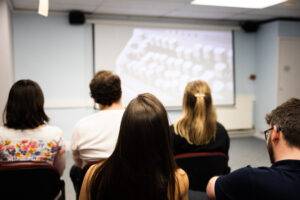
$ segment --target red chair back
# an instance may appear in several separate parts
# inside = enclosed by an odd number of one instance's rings
[[[197,152],[193,153],[188,153],[176,155],[175,158],[177,165],[188,173],[190,189],[192,190],[205,192],[207,184],[210,178],[214,176],[227,174],[230,172],[230,168],[228,166],[228,156],[221,152]]]
[[[0,184],[1,196],[6,197],[9,199],[29,199],[34,200],[36,199],[51,200],[55,199],[61,192],[61,198],[59,199],[64,199],[64,181],[60,180],[60,175],[56,169],[50,164],[45,162],[21,161],[16,162],[0,162]]]

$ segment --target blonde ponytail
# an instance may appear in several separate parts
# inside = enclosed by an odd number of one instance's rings
[[[201,81],[193,81],[188,84],[185,90],[183,105],[183,114],[181,118],[174,124],[175,133],[185,138],[190,144],[203,145],[208,144],[211,140],[215,139],[216,131],[216,115],[215,110],[212,104],[212,100],[210,90],[208,86],[205,82]]]

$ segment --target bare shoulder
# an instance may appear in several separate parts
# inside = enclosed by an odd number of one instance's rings
[[[90,175],[94,174],[94,173],[96,170],[98,168],[102,165],[104,161],[96,164],[91,165],[88,170],[86,174]]]
[[[185,182],[187,181],[188,183],[188,177],[187,173],[183,170],[184,169],[178,168],[175,173],[177,181],[180,183],[181,182]]]
[[[179,197],[180,195],[179,199],[186,199],[185,197],[188,195],[189,183],[188,175],[187,174],[183,169],[179,168],[178,168],[175,173],[178,188],[177,191],[179,191]]]
[[[79,200],[89,200],[89,196],[88,192],[90,187],[91,179],[95,172],[98,167],[100,167],[103,163],[102,161],[101,163],[95,164],[89,167],[88,171],[86,173],[82,184],[80,193]]]

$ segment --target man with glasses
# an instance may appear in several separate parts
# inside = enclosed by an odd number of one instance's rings
[[[223,200],[291,200],[300,200],[300,99],[293,98],[279,106],[266,116],[266,120],[270,128],[264,131],[271,162],[273,166],[269,167],[265,167],[253,168],[249,166],[235,171],[225,176],[215,177],[211,178],[207,186],[207,194],[210,199]]]

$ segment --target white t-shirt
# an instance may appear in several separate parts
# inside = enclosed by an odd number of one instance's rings
[[[71,143],[71,149],[74,151],[78,151],[80,159],[85,162],[108,158],[114,150],[117,140],[119,134],[119,130],[121,121],[124,111],[124,109],[118,109],[114,110],[107,110],[99,111],[96,113],[80,120],[75,126]]]
[[[56,155],[64,146],[62,137],[63,133],[62,130],[57,127],[52,126],[48,125],[42,125],[38,127],[33,129],[27,129],[23,130],[17,129],[13,129],[5,127],[0,127],[0,161],[46,161],[52,164]]]

